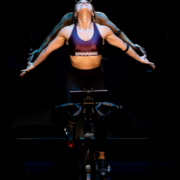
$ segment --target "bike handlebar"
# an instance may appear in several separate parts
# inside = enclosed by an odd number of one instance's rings
[[[79,106],[78,103],[65,103],[67,104],[58,105],[60,106],[55,106],[56,109],[59,108],[65,107],[66,108],[75,106],[78,110],[73,114],[70,114],[69,111],[67,111],[69,115],[74,117],[80,115],[80,114],[82,111],[82,106]],[[95,109],[98,114],[98,115],[103,116],[108,116],[106,115],[110,114],[111,111],[110,110],[107,114],[103,114],[100,110],[97,109],[102,105],[113,108],[117,109],[121,108],[119,106],[112,103],[106,102],[99,102],[95,107]]]

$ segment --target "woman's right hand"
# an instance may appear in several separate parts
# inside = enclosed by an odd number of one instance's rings
[[[31,56],[27,59],[30,63],[33,59],[35,54],[40,53],[38,52],[40,51],[37,50],[33,51],[34,52],[27,54],[29,55]]]
[[[26,69],[21,70],[22,73],[19,75],[22,77],[29,71],[35,68],[33,64],[34,63],[28,62],[28,65]]]

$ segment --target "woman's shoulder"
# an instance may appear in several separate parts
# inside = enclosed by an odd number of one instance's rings
[[[97,23],[95,23],[98,28],[99,29],[104,30],[108,30],[110,28],[104,25],[101,25]]]
[[[95,23],[97,27],[100,32],[101,36],[104,37],[111,31],[109,27]]]
[[[62,35],[68,39],[68,38],[70,35],[73,29],[74,25],[75,24],[70,24],[72,25],[69,25],[65,27],[62,28],[60,32],[61,34]]]
[[[74,26],[74,24],[72,24],[67,26],[66,26],[62,28],[62,31],[67,31],[72,30],[72,29]]]

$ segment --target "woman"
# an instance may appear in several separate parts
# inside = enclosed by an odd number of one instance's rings
[[[29,59],[28,57],[28,62],[33,62],[35,58],[36,57],[40,54],[43,49],[47,47],[49,43],[53,40],[61,29],[66,26],[73,24],[74,19],[73,12],[70,12],[63,16],[63,17],[56,27],[53,30],[46,38],[42,44],[38,49],[28,55],[30,55]],[[96,23],[97,23],[101,25],[107,26],[120,38],[125,42],[129,44],[133,49],[140,51],[141,51],[145,56],[146,52],[143,47],[139,46],[138,44],[134,44],[126,35],[123,31],[119,29],[116,25],[109,20],[109,19],[104,13],[100,12],[94,11],[96,18],[95,17]],[[80,0],[75,0],[75,4],[76,3]],[[92,4],[92,0],[88,0],[91,2]],[[121,15],[117,15],[115,16],[119,16]]]
[[[40,54],[37,58],[35,62],[30,64],[27,69],[21,70],[23,72],[19,75],[22,77],[29,71],[33,69],[43,61],[45,60],[50,53],[64,45],[65,41],[69,45],[70,53],[70,59],[72,67],[69,72],[67,80],[67,89],[68,99],[70,102],[70,90],[76,90],[84,88],[105,89],[102,73],[100,66],[101,62],[102,47],[105,40],[110,44],[119,48],[133,58],[141,63],[148,64],[154,69],[155,69],[154,63],[150,62],[146,59],[146,55],[140,57],[130,46],[114,35],[110,28],[94,23],[93,20],[95,17],[92,4],[86,0],[80,0],[75,6],[74,16],[76,21],[75,24],[65,27],[61,29],[56,37]],[[97,147],[99,154],[98,161],[99,159],[99,167],[103,165],[105,161],[105,155],[104,157],[105,149],[106,132],[104,126],[101,121],[101,124],[97,121],[95,125],[96,138],[97,142]],[[73,128],[73,125],[70,127]]]

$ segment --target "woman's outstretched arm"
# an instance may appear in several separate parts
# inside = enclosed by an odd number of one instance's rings
[[[31,65],[28,65],[27,69],[21,70],[22,73],[20,75],[22,78],[26,73],[27,72],[33,69],[39,65],[41,63],[55,50],[63,46],[65,42],[65,38],[64,35],[66,32],[67,27],[66,27],[62,29],[61,30],[53,41],[45,48],[43,50],[39,55],[35,61],[36,62],[29,64]]]
[[[39,55],[43,50],[43,49],[47,47],[50,42],[56,37],[58,33],[62,28],[71,24],[72,18],[72,14],[74,13],[68,13],[65,15],[64,16],[58,24],[53,30],[45,39],[39,49],[38,49],[33,52],[29,54],[32,55],[28,58],[28,62],[32,62],[34,58],[35,57]]]
[[[50,42],[54,39],[60,30],[64,27],[72,24],[72,19],[73,13],[71,12],[64,15],[64,16],[58,24],[53,30],[45,39],[40,47],[40,48],[29,54],[31,56],[27,59],[29,64],[31,62],[32,62],[34,58],[40,54],[43,49],[47,47]],[[122,31],[121,32],[118,36],[120,38],[125,42],[127,43],[133,48],[140,51],[144,54],[147,52],[143,50],[145,49],[137,44],[132,43],[129,39],[125,34],[125,33],[118,28],[117,27],[116,25],[112,23],[104,13],[100,12],[96,12],[97,23],[109,27],[116,35],[118,31]]]
[[[117,36],[118,30],[120,33],[119,32],[118,37],[122,39],[122,40],[128,44],[134,49],[141,51],[145,56],[146,52],[143,47],[139,46],[138,44],[134,44],[126,35],[123,31],[119,29],[116,25],[109,20],[109,19],[104,13],[100,12],[96,12],[96,16],[101,25],[103,25],[109,27]]]
[[[127,44],[122,41],[122,40],[115,36],[113,32],[112,33],[111,29],[105,26],[102,26],[105,39],[108,43],[119,48],[123,51],[125,51],[127,47]],[[154,69],[155,69],[155,67],[154,63],[148,61],[148,58],[147,60],[146,55],[142,56],[139,56],[129,45],[129,48],[127,52],[125,53],[128,55],[141,63],[148,64]]]

